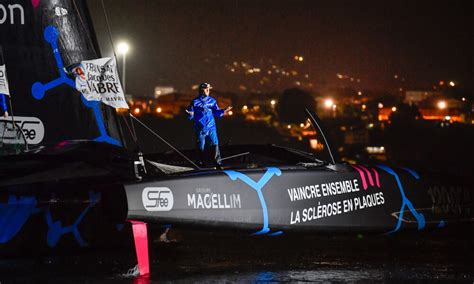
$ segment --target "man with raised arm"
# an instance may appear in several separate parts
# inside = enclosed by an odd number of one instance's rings
[[[199,93],[197,97],[192,100],[186,111],[190,120],[194,118],[194,124],[197,146],[199,151],[201,164],[206,165],[206,161],[209,160],[208,156],[212,155],[213,164],[220,169],[221,164],[221,160],[217,133],[216,128],[215,117],[219,118],[232,109],[231,105],[224,109],[220,109],[217,104],[217,102],[214,98],[210,96],[211,85],[208,83],[201,83],[199,87]]]

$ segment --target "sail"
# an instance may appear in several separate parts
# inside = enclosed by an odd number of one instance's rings
[[[79,0],[1,0],[0,5],[0,42],[3,52],[1,65],[5,64],[8,74],[8,82],[15,116],[21,117],[21,126],[29,144],[47,144],[56,143],[63,140],[82,139],[99,141],[121,146],[122,140],[115,110],[96,101],[87,101],[75,88],[74,79],[68,76],[64,67],[86,60],[100,58],[98,46],[86,2]]]

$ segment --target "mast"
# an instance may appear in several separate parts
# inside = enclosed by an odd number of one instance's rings
[[[38,144],[52,144],[63,140],[78,139],[94,140],[121,146],[123,141],[115,110],[98,102],[86,101],[75,88],[75,82],[64,72],[64,67],[86,60],[98,58],[100,54],[93,26],[87,6],[86,1],[70,0],[26,0],[22,1],[14,0],[2,0],[1,4],[7,12],[6,21],[0,24],[0,43],[3,47],[5,62],[7,67],[10,90],[14,99],[15,115],[23,118],[22,128],[32,135],[26,137],[33,141],[32,133],[44,136]],[[41,121],[43,128],[34,123],[37,120]],[[0,14],[5,10],[0,8]]]

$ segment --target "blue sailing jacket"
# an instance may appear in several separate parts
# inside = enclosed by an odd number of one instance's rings
[[[7,110],[7,105],[6,100],[7,102],[6,95],[0,93],[0,105],[2,113],[6,112]]]
[[[192,100],[191,104],[187,108],[188,111],[193,112],[193,115],[189,115],[188,117],[190,120],[194,118],[194,127],[196,131],[201,132],[207,132],[215,130],[216,126],[215,122],[214,117],[218,118],[224,116],[224,110],[220,109],[217,104],[217,101],[210,96],[200,95]]]

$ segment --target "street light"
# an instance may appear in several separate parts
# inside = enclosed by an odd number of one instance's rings
[[[442,110],[445,109],[446,109],[447,105],[446,101],[439,101],[437,104],[438,108]]]
[[[123,58],[122,78],[123,86],[123,90],[125,94],[126,92],[126,54],[127,54],[129,50],[129,47],[128,43],[124,42],[120,42],[117,47],[120,54],[122,54]]]
[[[333,107],[334,103],[332,99],[326,99],[324,102],[325,107],[329,109]]]

